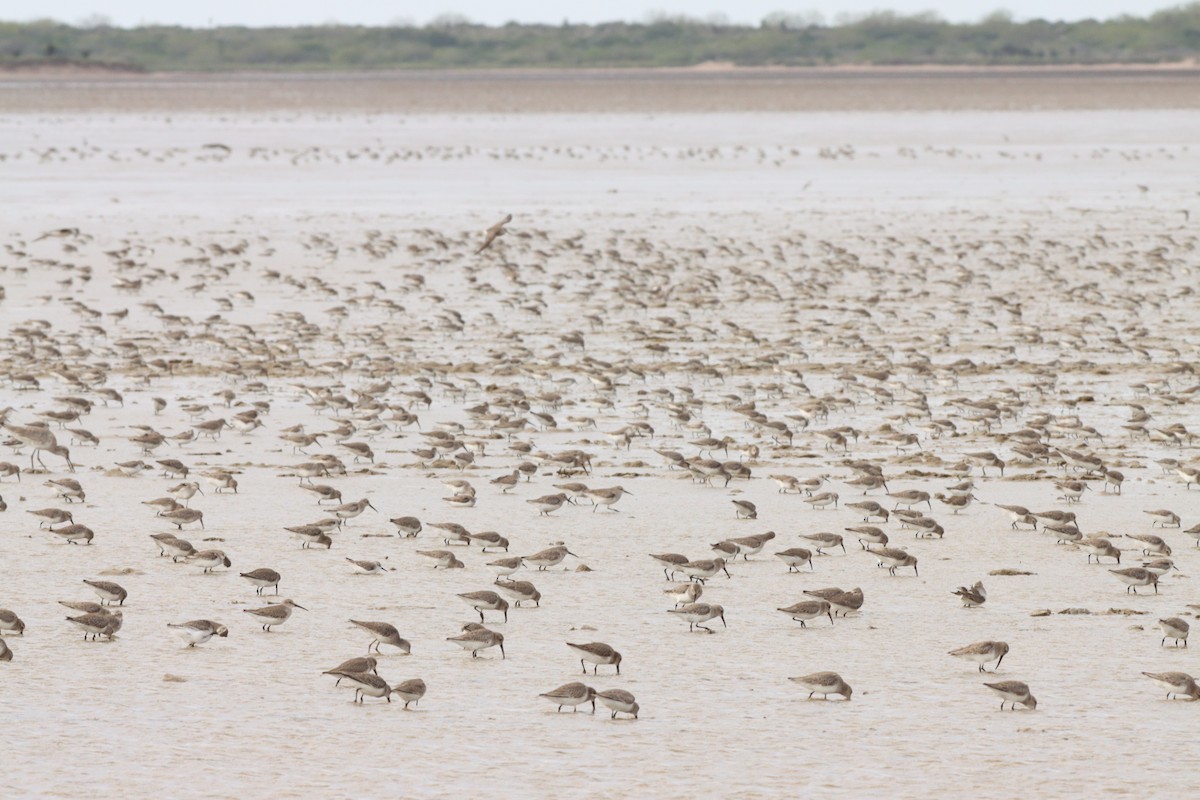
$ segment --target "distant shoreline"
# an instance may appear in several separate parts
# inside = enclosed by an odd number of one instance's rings
[[[707,62],[681,67],[507,67],[420,68],[264,70],[146,70],[136,65],[98,62],[0,62],[0,76],[6,79],[29,78],[39,80],[56,77],[75,79],[90,77],[171,80],[180,78],[222,80],[238,79],[279,80],[417,78],[422,79],[453,78],[520,77],[549,78],[573,76],[600,79],[616,79],[644,76],[724,75],[778,77],[879,75],[888,76],[918,75],[923,76],[1000,76],[1008,74],[1025,77],[1051,76],[1077,74],[1098,76],[1106,73],[1125,74],[1194,74],[1200,78],[1200,61],[1189,59],[1183,61],[1152,63],[1088,63],[1045,65],[898,64],[846,64],[819,66],[748,66],[725,62]]]
[[[1167,65],[1090,65],[1075,67],[731,67],[715,64],[692,68],[558,69],[491,69],[343,71],[132,72],[58,67],[42,71],[0,71],[0,108],[5,113],[260,113],[264,112],[400,114],[645,113],[708,113],[889,111],[1004,111],[1150,109],[1200,110],[1200,66],[1186,62]]]

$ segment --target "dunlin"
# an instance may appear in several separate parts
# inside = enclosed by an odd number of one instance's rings
[[[609,645],[597,642],[581,644],[575,644],[568,642],[567,646],[573,650],[580,658],[584,674],[586,674],[586,661],[594,664],[593,674],[596,674],[599,665],[614,665],[616,669],[616,674],[620,675],[620,665],[623,657]]]
[[[789,680],[799,684],[804,688],[809,690],[808,699],[812,699],[815,694],[822,694],[822,699],[827,700],[830,694],[842,695],[847,701],[851,700],[853,690],[841,677],[837,672],[824,671],[802,676],[789,678]]]
[[[595,703],[596,693],[594,689],[578,682],[572,682],[561,686],[549,692],[540,694],[539,697],[544,697],[557,706],[557,711],[561,711],[564,706],[571,706],[573,711],[578,711],[577,706],[591,702],[592,708],[592,713],[595,714]]]

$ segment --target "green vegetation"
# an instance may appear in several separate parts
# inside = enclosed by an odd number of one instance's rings
[[[115,28],[100,24],[75,27],[53,22],[0,23],[0,65],[87,62],[150,70],[329,70],[455,68],[683,67],[716,60],[741,65],[1031,65],[1176,62],[1200,56],[1200,1],[1145,17],[1124,17],[1108,21],[1053,22],[1042,20],[1015,23],[1005,14],[995,14],[975,24],[949,24],[929,15],[905,16],[881,12],[827,27],[806,17],[772,14],[758,28],[667,17],[644,24],[482,26],[449,17],[424,27],[358,27],[348,26],[190,29],[175,27]]]

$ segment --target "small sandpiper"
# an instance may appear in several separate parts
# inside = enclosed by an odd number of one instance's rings
[[[776,609],[787,614],[795,621],[799,621],[802,627],[806,627],[806,621],[822,616],[828,616],[832,626],[834,622],[830,603],[824,600],[811,600],[809,601],[802,601],[787,607]]]
[[[1191,675],[1181,672],[1166,672],[1160,673],[1142,672],[1143,675],[1155,681],[1168,690],[1166,698],[1171,699],[1172,695],[1178,696],[1183,695],[1194,701],[1200,699],[1200,687]]]
[[[538,695],[547,698],[550,702],[557,705],[557,711],[561,711],[564,706],[571,706],[574,712],[578,710],[577,706],[588,703],[592,703],[592,713],[595,714],[595,701],[596,693],[594,689],[578,682],[572,682],[559,687],[549,692]]]
[[[650,557],[660,563],[663,567],[664,575],[667,580],[671,580],[673,574],[679,571],[678,567],[689,562],[689,559],[684,555],[676,553],[662,553],[658,554],[650,553]]]
[[[106,581],[95,581],[86,579],[82,582],[89,585],[101,599],[102,604],[109,604],[116,603],[122,606],[129,593],[124,588],[115,583]]]
[[[228,636],[228,628],[221,624],[208,620],[201,619],[189,621],[184,623],[168,623],[168,627],[174,629],[187,643],[187,648],[193,648],[198,644],[203,644],[215,636],[224,638]]]
[[[701,623],[717,618],[721,619],[723,626],[727,627],[723,607],[719,605],[712,605],[704,603],[693,603],[676,609],[672,609],[667,613],[674,613],[689,622],[689,631],[702,630],[709,634],[716,633],[711,629],[706,627]]]
[[[435,561],[433,569],[443,568],[441,569],[463,568],[465,565],[458,559],[454,553],[444,550],[417,550],[417,554]]]
[[[419,704],[419,701],[425,696],[427,689],[425,682],[421,679],[417,678],[404,681],[397,685],[392,687],[392,692],[404,701],[404,709],[408,709],[409,704]]]
[[[121,610],[112,613],[86,614],[76,617],[66,617],[66,619],[84,631],[85,642],[89,635],[94,642],[101,634],[111,641],[115,633],[122,625],[123,619]]]
[[[239,575],[247,580],[256,587],[256,594],[260,596],[266,587],[274,587],[276,595],[278,593],[279,583],[281,579],[281,574],[272,569],[266,568],[261,568],[248,572]]]
[[[818,555],[825,555],[823,550],[839,547],[846,553],[843,537],[837,534],[821,532],[813,534],[803,534],[799,537],[812,542],[816,545],[814,549]]]
[[[624,494],[633,495],[633,493],[626,490],[621,486],[599,489],[591,489],[586,493],[593,503],[593,513],[601,506],[605,506],[611,511],[615,512],[620,510],[613,507],[621,498]]]
[[[997,670],[1004,657],[1009,651],[1009,646],[1006,642],[989,640],[975,643],[950,651],[949,655],[978,663],[978,672],[985,672],[984,664],[992,661],[996,662],[993,672]]]
[[[484,622],[484,611],[499,611],[503,613],[504,621],[507,622],[507,614],[509,607],[509,603],[495,592],[488,590],[457,594],[480,615],[480,623]]]
[[[616,669],[616,674],[620,675],[620,665],[623,657],[609,645],[597,642],[581,644],[576,644],[568,642],[567,646],[573,650],[580,658],[583,673],[586,674],[586,662],[594,664],[593,674],[597,673],[598,665],[614,665]]]
[[[516,581],[512,580],[502,581],[497,578],[495,582],[498,589],[513,599],[515,607],[521,607],[522,603],[532,602],[535,606],[540,607],[541,594],[530,581]]]
[[[959,587],[952,593],[961,598],[964,607],[971,608],[982,606],[986,601],[987,597],[987,593],[981,581],[977,581],[972,587]]]
[[[231,566],[231,561],[222,550],[214,549],[201,551],[195,552],[188,556],[188,560],[203,568],[203,573],[211,573],[213,569],[223,566],[227,568]]]
[[[1002,697],[1001,711],[1006,703],[1012,703],[1011,708],[1015,710],[1015,705],[1019,703],[1025,706],[1030,710],[1036,710],[1037,700],[1032,695],[1029,688],[1025,683],[1018,681],[1005,681],[994,683],[984,683],[986,687]]]
[[[502,654],[502,659],[506,658],[503,634],[481,627],[468,630],[457,636],[446,638],[450,641],[471,652],[472,659],[478,658],[478,651],[484,649],[498,646]]]
[[[559,510],[568,500],[567,495],[563,493],[549,495],[526,501],[537,509],[540,516],[548,516],[555,511]]]
[[[370,648],[374,647],[376,652],[381,652],[380,648],[382,644],[387,644],[397,648],[407,655],[411,655],[411,644],[400,636],[398,631],[393,625],[384,622],[362,621],[351,619],[351,623],[360,627],[369,632],[375,637],[368,646],[368,654],[372,653]]]
[[[824,671],[802,676],[789,678],[790,681],[798,683],[804,688],[809,690],[808,699],[812,699],[815,694],[822,694],[822,699],[827,700],[830,694],[842,695],[846,701],[851,700],[853,690],[841,677],[837,672]]]
[[[1109,570],[1115,577],[1127,586],[1126,592],[1137,594],[1137,587],[1142,587],[1153,584],[1156,595],[1158,591],[1157,586],[1159,577],[1157,573],[1141,567],[1134,567],[1117,570]]]
[[[595,698],[612,711],[610,719],[616,719],[618,713],[626,713],[637,719],[640,708],[633,694],[621,689],[613,689],[600,692],[596,692]]]
[[[389,704],[392,690],[388,683],[375,673],[367,672],[332,671],[328,674],[336,675],[340,682],[343,678],[355,691],[354,703],[363,703],[366,695],[378,698],[384,698]]]
[[[395,525],[398,533],[406,538],[415,538],[423,529],[421,522],[418,518],[411,516],[405,516],[396,518],[390,519],[391,524]]]
[[[1189,623],[1178,617],[1172,617],[1158,620],[1158,623],[1164,634],[1162,638],[1160,646],[1165,646],[1165,642],[1167,638],[1172,638],[1176,647],[1180,646],[1181,641],[1183,647],[1187,647],[1187,640],[1190,629]]]
[[[788,566],[788,572],[799,571],[799,567],[805,563],[809,565],[811,571],[815,571],[812,561],[812,551],[802,548],[789,548],[789,549],[775,553],[776,557],[784,561]]]
[[[891,575],[895,576],[897,568],[912,567],[915,575],[919,576],[918,567],[918,559],[901,549],[893,548],[880,548],[878,549],[869,549],[868,552],[875,556],[880,567],[886,567]]]
[[[280,625],[288,620],[296,608],[308,610],[290,599],[286,599],[279,603],[256,609],[243,609],[243,612],[251,614],[258,618],[262,626],[262,631],[269,632],[272,627]]]
[[[24,622],[12,611],[8,609],[0,609],[0,634],[10,632],[16,633],[18,635],[23,635],[26,626]]]
[[[726,567],[726,561],[723,557],[714,559],[691,561],[678,566],[678,570],[688,576],[691,580],[703,583],[709,578],[713,577],[719,572],[724,571],[728,579],[731,577]]]
[[[384,566],[381,562],[377,561],[357,560],[346,557],[346,561],[352,564],[358,572],[362,574],[377,575],[385,574],[390,571],[394,571],[394,568]]]
[[[562,562],[567,555],[578,557],[565,546],[561,545],[556,545],[529,556],[522,557],[524,562],[535,567],[540,571],[556,566]]]

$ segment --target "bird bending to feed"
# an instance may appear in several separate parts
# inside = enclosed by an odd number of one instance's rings
[[[808,699],[812,699],[814,694],[821,694],[823,699],[828,699],[829,694],[840,694],[849,702],[853,692],[852,688],[844,681],[838,673],[829,671],[824,671],[798,677],[790,677],[789,680],[797,683],[809,691]]]

